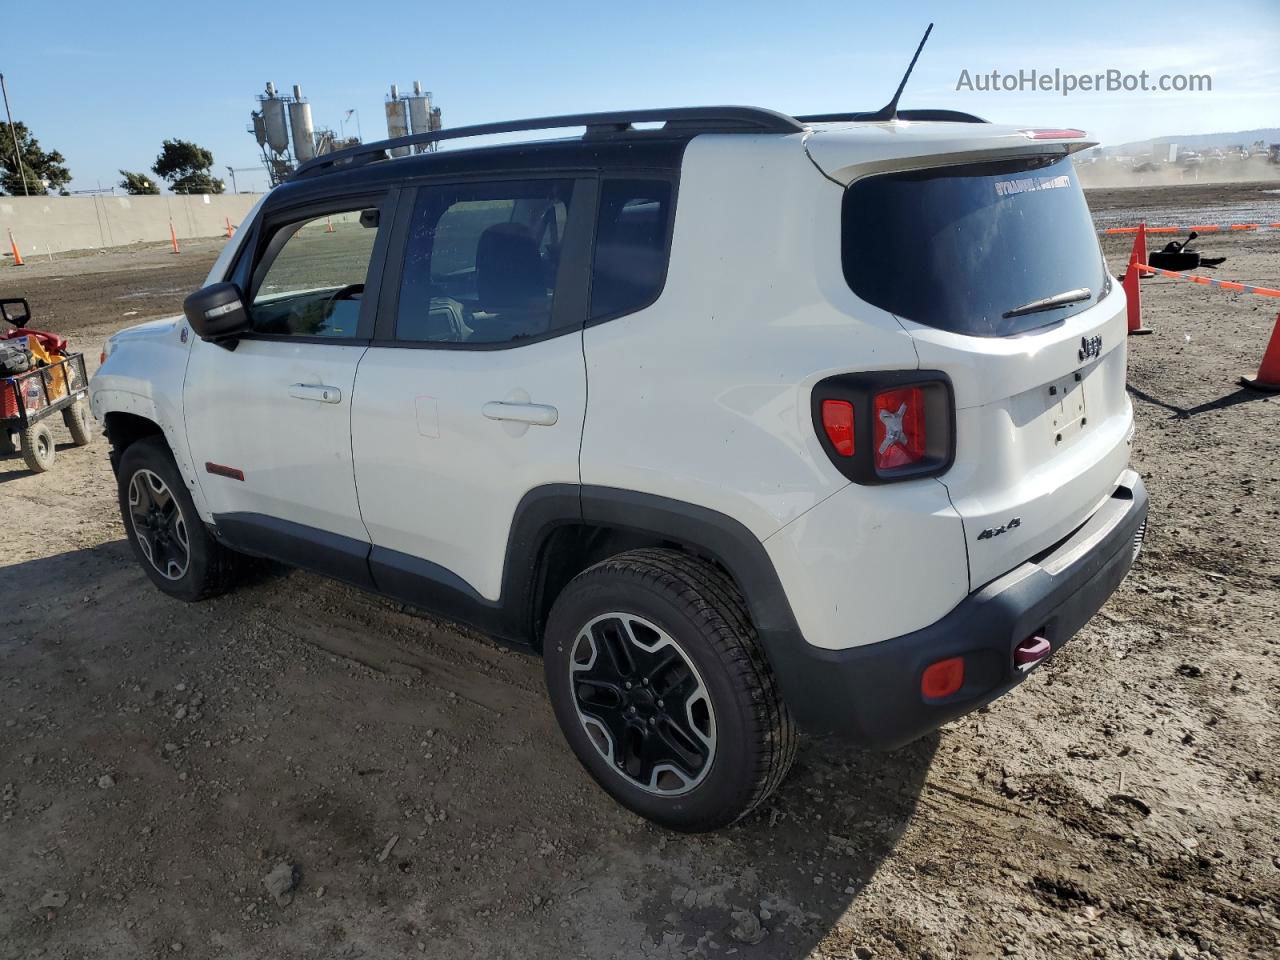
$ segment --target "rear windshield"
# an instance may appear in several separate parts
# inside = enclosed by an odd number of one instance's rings
[[[859,297],[900,317],[943,330],[978,336],[1003,336],[1058,322],[1096,303],[1107,280],[1095,229],[1070,159],[1038,158],[994,162],[874,176],[854,182],[845,193],[842,217],[842,258],[846,281]],[[1049,309],[1005,315],[1040,300],[1086,288],[1089,297]]]

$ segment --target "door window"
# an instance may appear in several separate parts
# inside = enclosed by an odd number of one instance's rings
[[[345,338],[356,337],[363,293],[380,221],[378,208],[374,207],[315,217],[282,226],[275,232],[255,272],[255,281],[250,310],[253,331],[265,334]]]
[[[420,188],[418,192],[407,237],[396,324],[396,339],[406,341],[472,344],[497,344],[537,337],[552,331],[554,298],[563,237],[571,204],[572,180],[533,180]]]

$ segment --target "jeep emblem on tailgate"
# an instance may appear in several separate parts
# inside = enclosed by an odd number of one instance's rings
[[[1099,356],[1101,351],[1102,339],[1098,334],[1091,337],[1082,337],[1080,349],[1078,350],[1079,360],[1084,361]]]

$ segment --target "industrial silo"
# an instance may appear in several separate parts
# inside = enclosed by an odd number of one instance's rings
[[[295,84],[293,88],[294,100],[287,105],[295,158],[299,165],[315,157],[315,139],[310,104],[302,98],[300,86]]]
[[[261,98],[262,112],[267,144],[274,153],[283,154],[289,148],[289,136],[285,102],[276,95],[274,84],[268,83],[266,87],[266,95]]]
[[[267,139],[265,121],[261,112],[251,112],[252,124],[252,129],[259,147],[265,147]]]
[[[390,95],[385,105],[387,122],[388,137],[392,139],[407,136],[409,132],[407,105],[406,101],[399,98],[397,85],[391,84]],[[408,147],[401,147],[391,150],[392,157],[401,157],[407,155],[410,151]]]
[[[432,129],[431,122],[432,113],[431,98],[430,92],[424,92],[419,81],[414,81],[413,94],[407,99],[410,128],[413,134],[429,133]],[[433,145],[424,143],[414,146],[416,152],[426,152]]]

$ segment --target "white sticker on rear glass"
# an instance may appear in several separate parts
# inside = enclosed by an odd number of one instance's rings
[[[994,186],[998,196],[1007,196],[1030,192],[1069,187],[1071,183],[1070,175],[1060,175],[1053,177],[1032,177],[1007,180],[994,180]]]

